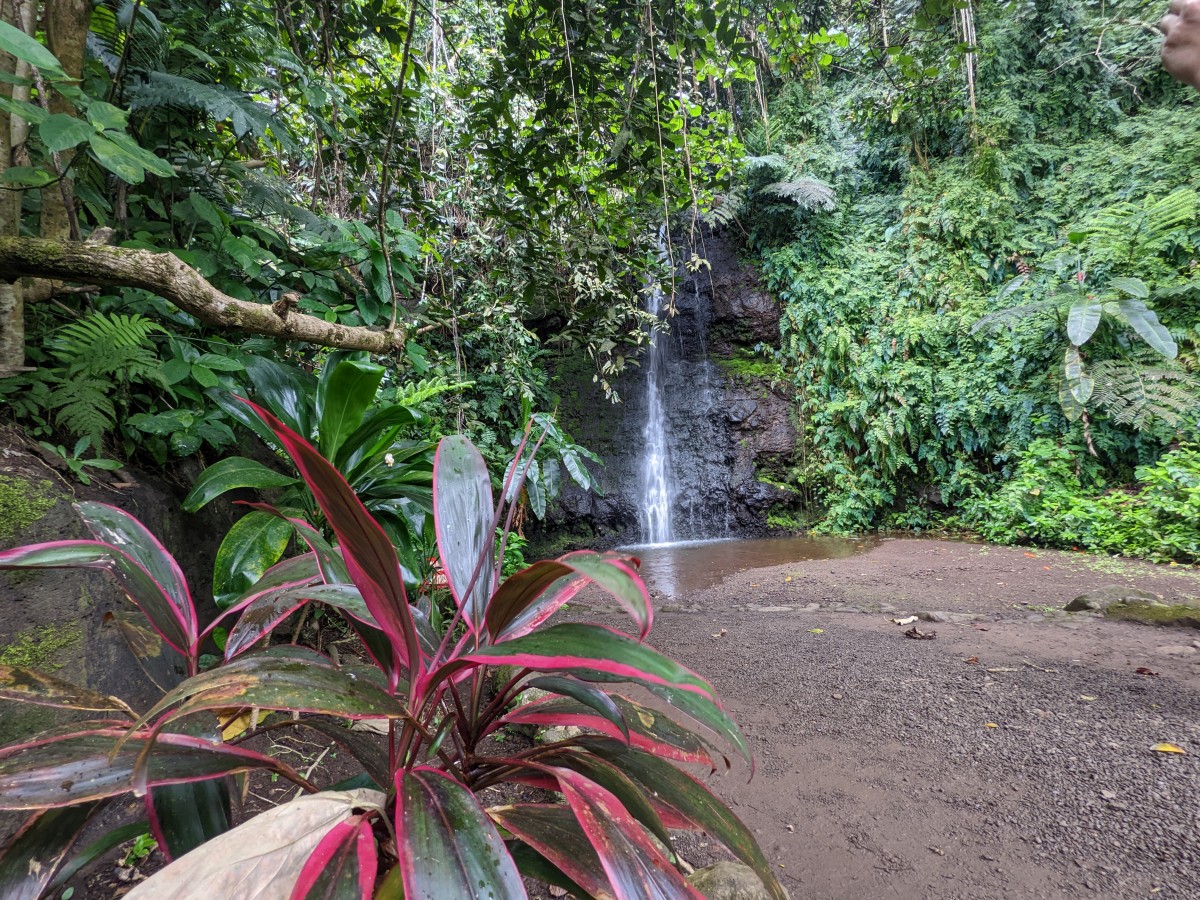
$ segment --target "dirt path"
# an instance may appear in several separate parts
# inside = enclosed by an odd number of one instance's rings
[[[744,769],[723,777],[716,786],[757,835],[795,898],[880,898],[1200,898],[1200,632],[1107,622],[1091,616],[1055,613],[1073,596],[1104,585],[1136,586],[1175,599],[1200,595],[1200,572],[1069,554],[899,538],[850,559],[813,561],[743,572],[689,598],[663,598],[651,642],[711,679],[751,739],[759,773],[747,786]],[[908,640],[891,618],[938,611],[949,621],[917,624],[935,640]],[[1167,755],[1150,749],[1160,741],[1182,745],[1189,755]],[[709,860],[710,848],[698,841],[685,849],[701,865]],[[1159,674],[1135,675],[1140,666]]]

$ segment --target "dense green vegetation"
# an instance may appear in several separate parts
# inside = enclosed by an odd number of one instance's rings
[[[1195,437],[1199,391],[1194,377],[1200,315],[1195,273],[1197,155],[1200,125],[1192,89],[1172,83],[1158,68],[1153,23],[1159,3],[982,3],[972,10],[978,52],[965,55],[961,18],[894,19],[888,49],[851,44],[819,78],[779,78],[765,117],[745,135],[751,161],[737,216],[768,283],[785,302],[781,360],[794,379],[809,448],[806,467],[793,481],[822,527],[834,530],[950,525],[1000,540],[1027,540],[1165,558],[1195,559],[1195,520],[1165,498],[1159,510],[1132,518],[1123,511],[1165,493],[1196,492],[1194,463],[1183,450],[1155,464],[1169,447]],[[1058,498],[1029,512],[1031,477]],[[1136,480],[1142,485],[1137,497],[1104,493]]]

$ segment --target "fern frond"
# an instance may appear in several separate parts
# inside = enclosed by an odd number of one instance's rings
[[[738,186],[723,194],[719,194],[714,197],[712,208],[701,214],[702,219],[709,227],[718,228],[726,226],[737,220],[746,208],[746,192],[744,186]]]
[[[763,188],[765,192],[793,201],[802,209],[831,211],[835,206],[835,196],[833,187],[815,178],[802,178],[792,181],[783,181],[770,184]]]
[[[66,366],[69,378],[107,379],[111,382],[156,380],[159,375],[160,364],[150,335],[165,332],[162,327],[140,315],[110,314],[98,312],[62,327],[50,342],[49,350]]]
[[[49,409],[55,410],[55,424],[76,438],[89,437],[95,447],[101,446],[103,435],[114,427],[116,419],[115,405],[109,395],[113,382],[97,378],[68,378],[52,388],[47,405]]]
[[[1092,366],[1091,374],[1095,384],[1092,400],[1118,423],[1130,425],[1142,431],[1154,420],[1174,428],[1195,417],[1200,407],[1200,381],[1180,370],[1144,366],[1119,360],[1104,360]]]
[[[1056,308],[1062,304],[1057,301],[1039,301],[992,312],[975,321],[971,326],[970,333],[975,334],[984,329],[1003,327],[1012,327],[1018,320]]]
[[[415,406],[436,396],[446,393],[461,391],[473,386],[474,381],[454,382],[445,376],[440,375],[430,379],[426,379],[398,388],[395,401],[398,405],[407,406]]]
[[[779,153],[771,153],[760,156],[747,156],[742,159],[742,164],[747,171],[751,171],[762,167],[779,168],[789,168],[789,163],[786,157]]]
[[[130,87],[131,111],[160,107],[182,107],[201,111],[218,121],[229,121],[235,135],[240,138],[248,134],[258,137],[266,137],[268,133],[290,149],[295,146],[286,132],[275,123],[268,107],[220,84],[208,84],[184,77],[157,71],[151,73],[147,82]]]

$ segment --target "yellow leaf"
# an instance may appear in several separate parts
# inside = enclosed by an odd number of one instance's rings
[[[1152,748],[1155,752],[1174,754],[1181,754],[1186,755],[1187,751],[1181,746],[1171,743],[1156,743]]]
[[[1092,702],[1097,700],[1098,698],[1094,696],[1082,695],[1079,698],[1079,700],[1087,702]]]
[[[989,723],[985,723],[985,727],[988,728],[997,728],[999,727],[997,723],[991,722],[987,722]]]
[[[792,582],[794,577],[789,575],[785,577],[785,582]]]
[[[809,629],[809,633],[818,634],[823,634],[825,630],[818,628]]]
[[[228,721],[222,730],[222,740],[229,741],[241,735],[251,727],[252,711],[247,711]]]

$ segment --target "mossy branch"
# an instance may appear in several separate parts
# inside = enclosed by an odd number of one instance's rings
[[[387,331],[345,326],[294,311],[294,295],[270,305],[239,300],[218,290],[196,271],[172,254],[107,246],[102,244],[17,237],[0,237],[0,278],[11,281],[28,276],[118,287],[138,288],[154,292],[209,325],[330,347],[386,353],[404,346],[406,331],[401,327]]]

